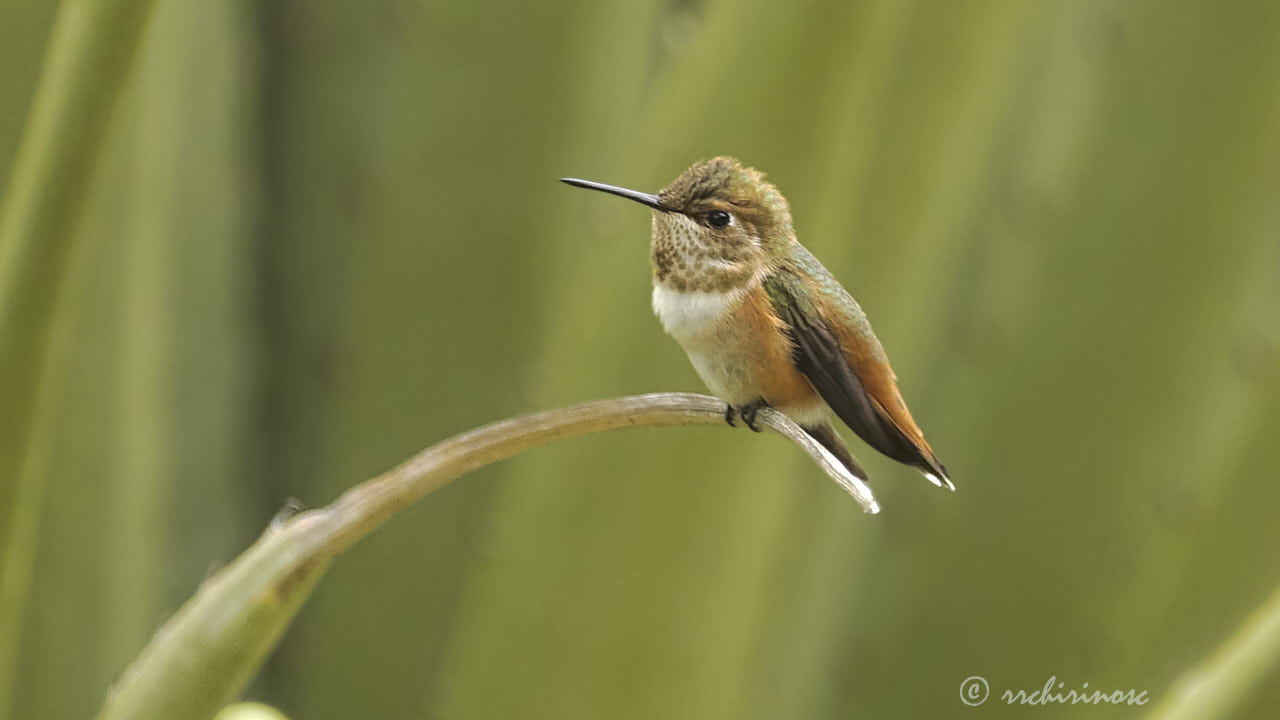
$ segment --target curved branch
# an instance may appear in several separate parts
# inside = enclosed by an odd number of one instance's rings
[[[621,428],[724,424],[724,402],[708,396],[685,393],[655,393],[595,401],[495,422],[438,443],[386,473],[347,492],[326,509],[300,515],[296,520],[332,526],[328,547],[336,554],[405,506],[463,474],[533,448],[571,437]],[[860,503],[866,512],[875,513],[880,510],[868,486],[861,480],[851,475],[837,459],[785,415],[764,407],[757,416],[761,424],[801,446],[828,475]]]
[[[99,718],[164,717],[211,717],[225,704],[235,698],[266,657],[332,559],[405,507],[463,474],[528,450],[572,437],[619,428],[724,424],[724,402],[708,396],[683,393],[657,393],[596,401],[499,421],[443,440],[383,474],[349,490],[326,508],[306,511],[273,524],[253,546],[209,580],[157,633],[109,693]],[[785,415],[763,407],[757,417],[757,422],[796,443],[870,514],[880,511],[866,483],[850,474],[840,462]]]

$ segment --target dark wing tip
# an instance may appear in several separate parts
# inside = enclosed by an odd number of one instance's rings
[[[869,394],[851,366],[837,338],[819,319],[806,317],[796,306],[789,293],[783,293],[776,308],[786,324],[795,346],[793,360],[796,366],[810,381],[818,393],[839,418],[865,442],[879,452],[903,464],[920,469],[930,481],[936,485],[954,490],[946,470],[927,446],[921,447],[898,426]]]

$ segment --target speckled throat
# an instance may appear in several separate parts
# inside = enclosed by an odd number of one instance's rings
[[[651,260],[655,282],[677,291],[725,292],[746,285],[755,274],[761,258],[759,245],[747,239],[740,242],[726,242],[720,237],[718,242],[709,243],[707,235],[696,221],[680,213],[654,213],[651,249]]]

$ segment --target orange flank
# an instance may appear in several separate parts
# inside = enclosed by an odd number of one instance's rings
[[[758,284],[751,288],[735,310],[723,321],[747,330],[746,350],[750,355],[751,385],[759,389],[760,395],[773,407],[789,415],[800,414],[811,414],[822,409],[823,401],[807,378],[796,366],[793,359],[794,347],[787,334],[785,324],[774,311],[763,287]]]

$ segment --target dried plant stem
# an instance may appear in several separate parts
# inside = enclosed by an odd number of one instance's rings
[[[351,490],[314,517],[299,516],[299,521],[324,523],[333,526],[327,546],[336,554],[400,509],[462,474],[533,448],[580,435],[621,428],[724,424],[724,402],[707,396],[682,393],[657,393],[596,401],[497,422],[440,442],[385,474]],[[879,509],[867,485],[849,474],[842,465],[786,416],[766,408],[757,416],[761,424],[795,442],[814,459],[825,472],[872,514]]]
[[[235,698],[261,664],[332,559],[400,510],[463,474],[530,449],[580,435],[621,428],[724,424],[724,402],[711,397],[684,393],[659,393],[596,401],[496,422],[442,441],[387,472],[352,489],[325,508],[303,512],[274,525],[254,545],[205,584],[156,635],[108,695],[100,718],[167,717],[211,717],[221,706]],[[826,450],[783,414],[764,408],[756,422],[795,442],[869,513],[880,510],[869,489]]]

